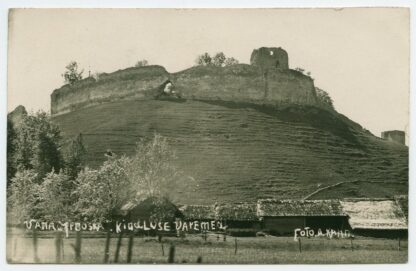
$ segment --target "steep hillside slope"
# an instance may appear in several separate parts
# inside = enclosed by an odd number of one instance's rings
[[[88,159],[90,167],[96,167],[105,160],[104,152],[109,148],[117,154],[131,154],[139,137],[150,137],[156,132],[168,137],[171,145],[176,150],[178,158],[177,165],[187,176],[174,196],[175,202],[189,204],[208,204],[218,202],[254,201],[260,198],[276,197],[281,198],[304,198],[318,189],[323,190],[310,196],[314,198],[365,197],[383,197],[398,194],[407,194],[408,174],[408,149],[404,146],[384,141],[363,130],[360,126],[341,115],[311,106],[290,106],[278,109],[266,106],[229,102],[188,100],[142,100],[140,101],[121,101],[89,107],[58,116],[53,119],[60,127],[66,138],[82,133],[88,149]]]

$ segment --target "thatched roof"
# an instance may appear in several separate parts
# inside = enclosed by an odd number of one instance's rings
[[[257,207],[257,217],[278,216],[345,216],[345,213],[342,211],[341,206],[338,200],[287,200],[267,199],[262,200],[258,200]]]
[[[254,221],[258,220],[256,212],[257,212],[257,205],[255,204],[242,203],[240,204],[229,204],[217,205],[215,209],[216,213],[216,218],[219,220],[223,220],[244,221]]]
[[[193,220],[191,219],[200,220],[207,220],[211,219],[213,220],[216,218],[214,205],[184,205],[179,208],[180,211],[183,215],[185,219],[186,219]]]
[[[181,213],[175,205],[166,198],[149,197],[147,198],[137,199],[128,202],[121,207],[118,214],[129,218],[130,219],[138,219],[136,218],[145,219],[152,218],[167,219],[171,219],[175,217],[181,217]]]
[[[403,212],[395,200],[381,199],[345,199],[340,201],[342,208],[349,216],[349,223],[353,229],[387,229],[391,230],[396,229],[407,229],[407,223]]]

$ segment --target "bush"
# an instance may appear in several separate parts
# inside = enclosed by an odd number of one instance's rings
[[[222,52],[220,52],[216,54],[212,59],[212,64],[215,66],[222,67],[224,65],[226,58],[225,54]]]
[[[316,91],[318,102],[318,103],[327,108],[334,110],[333,101],[332,99],[327,92],[321,89],[316,87]]]
[[[145,59],[141,59],[143,60],[139,60],[135,65],[135,67],[141,67],[148,66],[148,61]]]
[[[198,56],[195,61],[197,65],[203,66],[207,66],[212,64],[212,59],[210,55],[207,52],[203,54]]]
[[[226,59],[224,64],[226,65],[224,66],[229,66],[237,64],[239,64],[239,61],[236,59],[232,57]]]
[[[195,61],[197,65],[202,66],[209,66],[222,67],[227,66],[234,65],[239,63],[237,59],[233,58],[234,57],[227,58],[223,52],[219,52],[213,57],[212,57],[207,53],[205,53],[201,55],[199,55]]]

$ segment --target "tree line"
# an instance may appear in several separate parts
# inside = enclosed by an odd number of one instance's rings
[[[146,198],[151,198],[156,206],[163,206],[166,202],[170,194],[176,187],[176,182],[180,175],[172,162],[177,158],[168,144],[167,139],[157,134],[150,140],[142,140],[137,143],[135,154],[129,157],[124,155],[118,156],[113,153],[106,155],[107,159],[97,170],[85,166],[87,149],[84,145],[82,135],[78,135],[64,144],[58,127],[50,121],[50,116],[43,112],[26,115],[19,124],[15,124],[8,118],[7,185],[7,193],[8,223],[21,223],[25,220],[34,219],[42,219],[48,221],[79,221],[102,222],[109,221],[125,203],[137,201]],[[165,215],[162,207],[160,212],[153,215],[158,216]]]

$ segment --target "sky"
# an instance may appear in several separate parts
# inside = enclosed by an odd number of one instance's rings
[[[50,112],[50,93],[64,84],[62,74],[70,61],[75,60],[85,70],[84,74],[99,72],[110,72],[131,67],[140,59],[147,59],[150,64],[162,65],[171,73],[191,67],[197,55],[206,52],[213,54],[220,51],[237,59],[242,63],[248,63],[253,49],[261,47],[281,47],[289,53],[289,68],[299,67],[311,72],[316,86],[327,91],[333,99],[336,110],[357,122],[377,136],[384,130],[407,130],[409,114],[409,10],[404,8],[348,8],[344,9],[270,9],[232,10],[216,9],[206,10],[188,9],[153,10],[133,9],[16,9],[9,13],[8,72],[8,112],[22,104],[30,111],[44,110]]]

